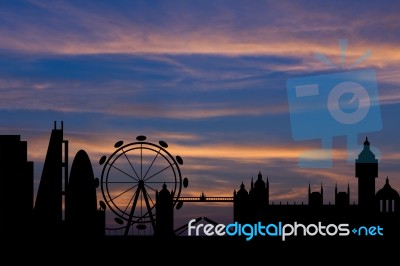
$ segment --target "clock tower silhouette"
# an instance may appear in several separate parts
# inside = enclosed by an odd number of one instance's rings
[[[374,153],[370,149],[370,144],[367,137],[366,138],[363,149],[356,160],[355,168],[355,175],[358,179],[358,205],[363,208],[369,208],[373,207],[375,200],[375,180],[378,176],[378,161],[375,157]]]

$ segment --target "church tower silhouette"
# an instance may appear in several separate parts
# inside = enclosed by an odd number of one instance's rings
[[[375,157],[374,153],[370,149],[370,144],[367,138],[366,138],[363,149],[356,160],[355,168],[355,175],[358,179],[358,205],[364,208],[371,208],[374,206],[375,196],[375,178],[378,177],[378,161]]]

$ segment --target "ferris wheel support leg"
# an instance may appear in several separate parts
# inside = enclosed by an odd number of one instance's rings
[[[144,187],[143,189],[144,191],[143,195],[145,200],[146,206],[148,210],[150,218],[154,232],[156,230],[156,226],[155,222],[151,209],[148,199],[147,194],[147,192]]]
[[[133,216],[137,203],[139,194],[140,194],[141,186],[138,186],[134,200],[129,217],[125,230],[124,236],[127,236],[129,231],[129,229],[131,225]]]

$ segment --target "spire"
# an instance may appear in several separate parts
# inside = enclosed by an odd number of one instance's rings
[[[389,184],[389,180],[387,175],[386,182],[386,184]]]
[[[269,182],[268,177],[267,175],[266,188],[266,195],[267,199],[266,202],[267,200],[267,205],[269,205]]]
[[[251,190],[253,190],[253,178],[252,176],[251,183]]]
[[[370,146],[370,141],[369,143],[367,136],[365,141],[363,149],[359,155],[358,154],[358,159],[356,159],[356,163],[376,163],[379,161],[375,158],[375,154],[371,151]]]
[[[324,188],[322,186],[322,181],[321,184],[321,204],[323,204],[324,196]]]
[[[348,200],[347,204],[350,205],[350,191],[349,182],[348,184],[347,192],[348,196]]]
[[[260,170],[258,176],[258,180],[261,180],[262,179],[262,175]]]
[[[368,137],[366,137],[366,140],[364,142],[364,150],[370,150],[370,142],[368,141]]]
[[[244,189],[245,187],[242,181],[240,188],[240,189]]]
[[[335,188],[335,200],[336,202],[337,190],[337,183],[336,181]]]

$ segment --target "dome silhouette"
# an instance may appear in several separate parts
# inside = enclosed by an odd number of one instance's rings
[[[399,193],[390,186],[388,178],[386,178],[386,182],[382,189],[381,189],[376,193],[376,197],[379,201],[381,199],[394,200],[399,200],[400,198]]]

